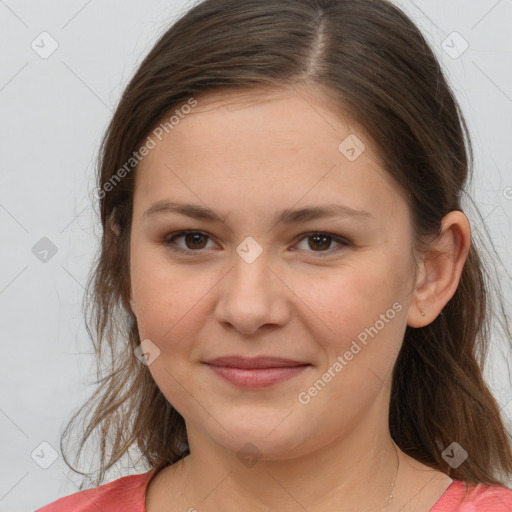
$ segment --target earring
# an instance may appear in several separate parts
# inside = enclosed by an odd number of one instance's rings
[[[420,312],[421,316],[425,316],[425,314],[421,309]]]

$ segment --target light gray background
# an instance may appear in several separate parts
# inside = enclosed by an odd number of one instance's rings
[[[39,443],[46,442],[58,451],[60,430],[73,409],[91,392],[94,375],[93,359],[81,312],[82,295],[100,231],[91,203],[93,185],[93,167],[102,135],[124,86],[145,54],[174,17],[186,8],[186,2],[151,0],[100,0],[44,1],[0,0],[0,36],[2,51],[0,79],[0,140],[2,145],[0,202],[1,244],[0,303],[2,340],[0,414],[0,511],[29,511],[77,490],[78,477],[71,475],[60,456],[47,470],[40,467],[31,456],[40,463],[50,462],[52,449]],[[476,180],[470,190],[488,224],[500,256],[510,273],[512,269],[512,181],[512,41],[511,36],[512,0],[419,0],[399,2],[426,34],[443,63],[468,120],[476,151]],[[496,337],[486,375],[504,410],[511,417],[512,395],[504,361],[509,356]],[[58,248],[56,254],[43,263],[32,251],[33,246],[45,236]],[[59,43],[56,52],[44,59],[30,46],[34,40],[40,52],[51,49],[49,36],[38,36],[45,30]],[[457,31],[470,46],[459,58],[452,58],[442,47],[448,45],[460,52],[463,42],[452,32]],[[507,276],[499,271],[511,312],[512,286]],[[479,229],[480,220],[469,214],[473,229]]]

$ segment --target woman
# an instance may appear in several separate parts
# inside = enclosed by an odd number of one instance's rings
[[[99,360],[108,345],[110,368],[88,406],[92,414],[83,441],[99,431],[101,452],[98,486],[58,500],[39,511],[83,510],[169,512],[177,510],[266,510],[511,511],[512,493],[503,479],[512,472],[512,453],[498,405],[481,376],[489,312],[488,282],[460,201],[471,170],[471,147],[464,119],[436,59],[421,33],[400,10],[385,0],[302,0],[270,1],[206,0],[192,8],[161,37],[128,85],[105,136],[97,181],[103,232],[100,256],[90,285]],[[105,472],[135,445],[150,471],[101,485]]]

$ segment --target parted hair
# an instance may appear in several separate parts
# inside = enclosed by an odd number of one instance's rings
[[[305,83],[325,92],[336,111],[344,112],[363,128],[385,164],[385,169],[407,198],[411,214],[414,256],[420,256],[440,232],[442,217],[452,210],[463,211],[462,200],[467,199],[473,166],[472,143],[463,114],[437,58],[419,29],[403,11],[388,0],[203,0],[179,16],[152,47],[125,88],[102,141],[97,165],[97,206],[102,228],[101,242],[89,276],[84,302],[85,322],[98,359],[96,390],[64,427],[61,446],[66,462],[75,472],[86,474],[73,466],[66,452],[83,418],[76,454],[80,454],[91,437],[99,441],[96,484],[103,482],[106,472],[134,448],[146,466],[159,470],[183,458],[188,452],[185,421],[161,393],[147,368],[133,353],[141,342],[136,319],[129,305],[129,247],[137,162],[113,184],[112,179],[164,118],[193,98],[200,102],[202,93],[266,88],[270,91]],[[471,246],[456,292],[433,322],[421,328],[407,327],[393,371],[389,419],[390,434],[401,450],[424,464],[466,482],[504,485],[512,470],[511,442],[497,401],[484,380],[483,373],[495,321],[502,327],[508,344],[512,339],[509,319],[499,281],[492,265],[491,237],[483,244],[473,229]],[[443,450],[455,441],[465,449],[469,457],[455,469],[442,457]],[[482,221],[479,231],[488,233]]]

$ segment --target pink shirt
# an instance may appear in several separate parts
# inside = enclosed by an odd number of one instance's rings
[[[154,469],[146,473],[123,477],[109,483],[64,497],[37,510],[34,512],[99,512],[146,512],[145,505],[145,498],[146,490]],[[466,485],[463,481],[453,480],[451,484],[431,509],[430,512],[512,512],[512,490],[505,487],[479,484]],[[467,494],[464,498],[467,489]]]

